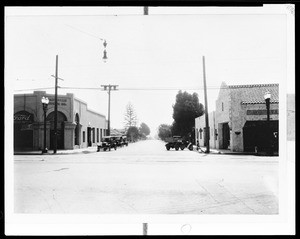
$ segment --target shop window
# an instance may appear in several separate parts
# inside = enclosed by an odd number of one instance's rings
[[[95,129],[94,127],[92,131],[93,133],[93,143],[95,143]]]
[[[85,131],[83,131],[83,142],[85,142]]]
[[[224,111],[224,103],[222,101],[222,111]]]
[[[100,140],[102,140],[102,138],[103,134],[102,129],[100,129]]]
[[[97,128],[97,142],[99,142],[99,128]]]
[[[200,134],[200,139],[202,139],[202,131],[204,131],[200,128],[199,130]]]
[[[74,136],[75,141],[74,143],[75,145],[79,145],[80,143],[79,137],[80,135],[79,119],[79,116],[76,112],[75,121],[76,125],[75,130],[75,138]]]

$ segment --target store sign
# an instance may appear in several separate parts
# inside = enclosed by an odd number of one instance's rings
[[[247,110],[247,115],[267,115],[267,110]],[[270,110],[270,114],[278,114],[278,109],[273,109],[275,110]]]
[[[32,123],[33,121],[33,115],[25,111],[20,111],[22,112],[17,112],[14,116],[14,122],[27,123]]]

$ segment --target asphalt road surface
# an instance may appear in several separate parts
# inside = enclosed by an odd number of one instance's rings
[[[15,155],[14,160],[14,213],[56,213],[120,214],[259,214],[278,214],[278,157],[260,157],[256,156],[205,154],[187,150],[166,150],[162,141],[154,140],[149,140],[133,143],[128,146],[107,152],[100,152],[65,155]]]

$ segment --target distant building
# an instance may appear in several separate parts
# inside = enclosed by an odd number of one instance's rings
[[[113,136],[121,136],[125,134],[125,130],[121,129],[111,129],[110,131],[110,135]]]
[[[88,109],[86,103],[79,99],[75,98],[73,94],[68,93],[65,95],[58,95],[57,132],[57,149],[68,149],[83,148],[95,145],[100,142],[102,137],[106,135],[107,124],[106,117],[103,115]],[[43,143],[44,135],[44,113],[41,101],[42,96],[48,97],[49,101],[48,108],[46,115],[46,142],[48,149],[53,149],[54,129],[54,94],[48,94],[44,91],[35,91],[30,94],[14,94],[14,147],[15,151],[22,150],[40,150],[44,147]]]
[[[263,151],[269,143],[273,145],[274,151],[278,151],[279,106],[279,84],[266,84],[244,85],[227,85],[223,82],[221,86],[216,104],[216,111],[209,113],[209,140],[211,148],[222,149],[229,149],[234,152],[248,152]],[[205,146],[205,115],[195,119],[195,136],[201,146]],[[270,124],[267,126],[267,113],[264,95],[267,90],[271,93],[270,106]],[[268,135],[268,126],[270,130]]]

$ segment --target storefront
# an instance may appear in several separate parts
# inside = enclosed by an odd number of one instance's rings
[[[224,83],[222,83],[216,103],[216,110],[209,114],[210,145],[212,148],[229,150],[235,152],[252,152],[265,151],[267,147],[272,147],[273,151],[278,152],[279,124],[279,107],[278,84],[235,85],[228,86]],[[196,137],[201,147],[205,145],[205,140],[202,133],[205,129],[204,115],[195,119]],[[267,122],[267,111],[264,96],[267,91],[271,93],[269,114],[271,119]]]
[[[106,133],[107,124],[105,116],[96,112],[89,110],[86,103],[79,99],[75,98],[73,94],[69,94],[63,95],[58,95],[57,114],[57,149],[67,149],[82,148],[96,145]],[[46,147],[49,149],[53,149],[54,131],[54,94],[48,94],[44,91],[36,91],[31,94],[18,94],[14,95],[14,151],[33,150],[41,150],[44,146],[44,113],[41,101],[42,97],[47,97],[49,102],[46,114]]]

